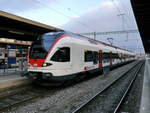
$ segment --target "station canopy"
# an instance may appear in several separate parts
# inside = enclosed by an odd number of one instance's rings
[[[0,38],[6,38],[19,40],[26,41],[32,41],[36,40],[37,36],[44,33],[55,31],[61,31],[63,30],[50,26],[40,23],[27,19],[20,17],[9,13],[3,12],[5,11],[0,11]]]
[[[150,25],[150,1],[148,0],[131,0],[131,2],[133,9],[134,13],[137,23],[140,33],[142,40],[145,50],[146,53],[150,53],[150,29],[149,31]]]

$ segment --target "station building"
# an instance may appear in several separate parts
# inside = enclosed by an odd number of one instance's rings
[[[0,39],[0,68],[14,68],[19,67],[19,62],[22,61],[27,61],[28,54],[28,50],[32,42],[30,41],[18,41],[13,39],[1,38]]]
[[[32,42],[37,39],[38,36],[44,33],[50,32],[53,31],[63,31],[63,30],[47,25],[37,22],[27,19],[2,11],[0,11],[0,24],[1,22],[0,29],[0,68],[16,67],[19,65],[19,61],[23,62],[21,63],[22,65],[24,61],[27,61],[28,51],[28,49]]]

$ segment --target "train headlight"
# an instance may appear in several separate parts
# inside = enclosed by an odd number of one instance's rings
[[[52,63],[45,63],[44,62],[43,67],[46,67],[52,65]]]
[[[46,63],[45,64],[44,62],[43,67],[46,67]]]

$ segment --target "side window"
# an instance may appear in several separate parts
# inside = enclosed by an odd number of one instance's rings
[[[86,62],[92,62],[93,60],[93,56],[92,51],[86,51],[84,54],[85,59],[84,57],[85,61]]]
[[[98,52],[93,52],[93,63],[96,64],[98,63]]]
[[[104,58],[103,63],[106,63],[106,59],[105,60]]]
[[[87,50],[84,54],[85,60],[85,62],[93,62],[95,64],[99,63],[98,62],[98,52],[88,51]]]
[[[108,53],[104,53],[103,55],[104,63],[109,63],[110,58],[110,54]]]
[[[119,58],[119,55],[117,53],[113,53],[112,56],[112,58],[117,59]]]
[[[65,47],[61,48],[55,52],[51,59],[52,61],[59,62],[69,62],[70,60],[70,48],[68,47]]]
[[[109,59],[110,58],[110,54],[108,53],[104,53],[103,56],[104,59]]]

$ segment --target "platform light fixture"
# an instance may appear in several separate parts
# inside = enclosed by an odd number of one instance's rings
[[[9,30],[11,31],[7,31],[10,33],[22,35],[26,34],[21,32],[15,31]]]

